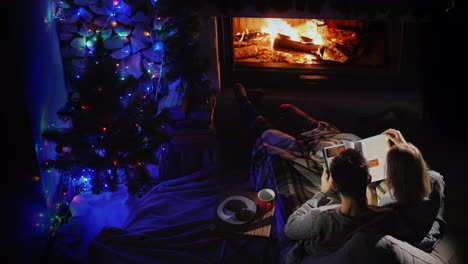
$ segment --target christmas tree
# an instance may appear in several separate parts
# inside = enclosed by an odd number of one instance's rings
[[[49,177],[48,172],[59,172],[58,190],[53,186],[54,193],[45,190],[45,194],[51,202],[48,206],[49,213],[40,213],[42,220],[50,219],[50,223],[36,226],[45,227],[53,236],[71,215],[68,207],[73,197],[82,192],[91,191],[96,194],[117,189],[119,184],[125,184],[130,194],[143,195],[157,182],[173,177],[171,173],[160,173],[156,179],[152,173],[157,171],[158,157],[164,158],[168,155],[154,154],[167,152],[162,144],[170,139],[169,133],[179,129],[187,130],[212,128],[211,116],[216,100],[216,90],[204,73],[208,66],[207,60],[200,58],[197,50],[201,26],[195,5],[190,8],[182,8],[181,2],[169,0],[148,0],[128,1],[105,0],[101,1],[52,1],[53,21],[58,33],[68,96],[67,102],[57,113],[65,124],[49,124],[49,129],[43,130],[45,157],[41,160],[46,177],[37,180]]]
[[[140,80],[130,76],[123,78],[115,72],[115,65],[120,62],[105,53],[102,40],[99,36],[93,55],[88,57],[86,71],[82,76],[78,76],[70,81],[71,89],[67,103],[57,113],[61,119],[70,123],[68,128],[53,128],[43,131],[44,140],[55,142],[56,158],[45,161],[42,165],[48,169],[54,168],[62,172],[63,189],[63,193],[77,193],[90,190],[94,193],[116,190],[118,184],[123,183],[127,185],[129,193],[134,194],[150,184],[150,175],[146,165],[159,163],[155,154],[161,144],[169,138],[162,128],[167,119],[165,111],[159,111],[155,98],[155,94],[142,91],[139,86]]]

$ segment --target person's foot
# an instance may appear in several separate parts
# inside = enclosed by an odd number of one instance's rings
[[[237,102],[242,105],[243,104],[251,103],[249,101],[245,87],[241,84],[240,83],[236,83],[233,87],[234,95]]]
[[[238,83],[237,83],[233,85],[233,90],[235,99],[239,105],[242,114],[248,119],[249,119],[249,123],[259,115],[259,112],[249,99],[245,88],[242,84]]]
[[[248,98],[254,106],[260,109],[261,109],[263,105],[264,95],[264,91],[261,89],[257,89],[253,92],[247,93],[247,96]]]
[[[243,85],[237,82],[233,87],[234,95],[236,99],[240,106],[241,111],[246,118],[250,128],[256,131],[263,131],[272,127],[268,120],[260,113],[257,107],[261,105],[263,101],[263,90],[258,89],[253,93],[248,93]]]

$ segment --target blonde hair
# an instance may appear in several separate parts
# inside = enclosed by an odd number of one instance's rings
[[[426,163],[419,149],[410,143],[405,143],[392,146],[387,154],[386,175],[389,187],[392,189],[394,198],[398,202],[406,204],[411,203],[416,203],[426,199],[431,191],[431,186],[427,172],[428,168]]]

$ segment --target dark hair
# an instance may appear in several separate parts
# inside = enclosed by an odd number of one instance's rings
[[[368,164],[366,160],[359,151],[352,149],[346,149],[336,156],[332,161],[330,167],[331,176],[337,189],[342,195],[356,198],[360,202],[366,203],[366,188],[368,181],[368,177],[369,173]]]

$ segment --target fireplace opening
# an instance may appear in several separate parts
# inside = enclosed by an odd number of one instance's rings
[[[233,60],[235,67],[253,67],[309,68],[315,65],[325,65],[336,66],[341,65],[367,67],[384,67],[386,63],[386,38],[387,34],[385,24],[381,23],[358,20],[314,19],[292,18],[268,18],[232,17],[232,38]]]
[[[251,84],[257,87],[272,87],[279,86],[284,87],[285,83],[299,87],[319,84],[339,87],[344,82],[359,80],[360,87],[375,86],[374,82],[366,84],[364,80],[387,78],[394,74],[398,74],[402,39],[402,27],[400,23],[389,20],[331,19],[319,18],[289,18],[247,17],[224,17],[217,19],[218,51],[221,85],[229,85],[233,82],[242,82]]]

